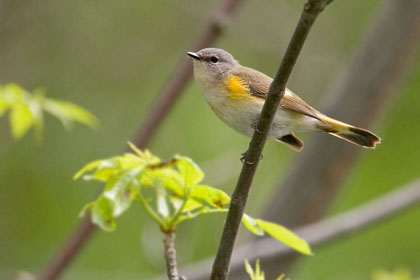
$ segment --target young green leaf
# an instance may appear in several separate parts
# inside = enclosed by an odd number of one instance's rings
[[[149,186],[156,184],[159,184],[172,191],[175,195],[184,197],[185,193],[183,185],[184,180],[177,170],[167,167],[163,167],[161,168],[153,168],[145,170],[144,175],[142,179],[142,184]]]
[[[113,204],[113,211],[112,216],[116,217],[120,216],[124,211],[128,209],[140,190],[137,178],[136,178],[142,170],[140,169],[135,169],[131,170],[122,171],[118,174],[112,177],[108,182],[102,195],[110,200],[109,201]]]
[[[256,220],[248,215],[246,214],[244,214],[242,218],[242,222],[248,230],[257,235],[262,236],[264,235],[264,230],[258,225]]]
[[[263,271],[261,271],[259,261],[257,258],[255,266],[255,272],[252,267],[249,263],[248,260],[245,260],[245,267],[246,271],[250,277],[250,280],[265,280],[265,275]]]
[[[291,231],[284,227],[280,225],[274,223],[256,219],[257,225],[265,231],[265,232],[286,245],[304,254],[308,255],[312,254],[311,250],[307,242],[299,237]]]
[[[68,129],[72,126],[74,121],[84,124],[94,129],[97,128],[99,122],[98,121],[95,116],[85,109],[77,105],[70,102],[61,101],[54,99],[46,99],[43,104],[46,111],[55,116],[61,121],[64,127]]]
[[[204,173],[203,172],[192,160],[187,157],[182,157],[178,158],[175,164],[177,167],[183,180],[183,185],[188,188],[196,185],[202,181],[204,177]]]
[[[176,157],[167,162],[163,162],[148,151],[141,151],[132,144],[128,143],[135,154],[130,154],[94,161],[87,164],[75,174],[74,179],[82,177],[86,179],[93,179],[106,182],[105,189],[99,198],[86,206],[82,212],[89,210],[95,215],[95,223],[109,231],[115,227],[115,219],[129,208],[133,201],[139,201],[164,232],[174,231],[179,223],[206,214],[227,212],[228,210],[225,206],[230,202],[230,198],[225,192],[206,185],[196,185],[203,179],[204,175],[200,168],[190,159],[185,157]],[[146,199],[141,191],[146,189],[154,190]]]
[[[157,200],[156,198],[157,206],[157,211],[162,217],[167,218],[170,216],[170,213],[167,199],[166,194],[166,192],[164,188],[160,186],[157,186],[156,189],[156,194]]]
[[[84,166],[79,170],[77,172],[73,177],[74,181],[75,180],[79,179],[82,175],[99,167],[103,161],[106,161],[103,159],[99,159],[101,160],[97,160],[90,162]]]
[[[205,185],[197,185],[192,188],[190,192],[190,197],[195,199],[204,201],[211,205],[212,206],[218,208],[222,208],[226,205],[230,203],[230,197],[224,191]]]
[[[185,214],[193,211],[198,209],[199,208],[203,207],[203,204],[196,201],[192,199],[188,199],[183,208],[183,209],[182,213]],[[172,196],[169,199],[175,211],[178,211],[183,204],[184,204],[184,200],[178,197]]]
[[[249,263],[247,259],[245,261],[245,269],[249,276],[250,276],[251,280],[252,280],[252,279],[254,275],[254,271],[252,267]]]
[[[10,123],[10,125],[12,129],[12,134],[15,139],[18,139],[22,137],[30,128],[34,123],[34,118],[28,104],[27,104],[23,102],[17,102],[11,107],[10,118],[9,117]]]
[[[47,111],[57,117],[67,129],[71,126],[73,122],[80,122],[93,128],[97,126],[98,122],[93,115],[83,108],[72,103],[46,98],[42,90],[36,90],[31,94],[19,86],[11,83],[3,87],[0,84],[0,118],[10,108],[10,115],[9,117],[13,138],[18,139],[25,135],[30,128],[34,127],[35,135],[35,139],[41,143],[44,122],[43,115],[43,111]]]
[[[42,142],[42,135],[44,124],[43,112],[40,101],[38,96],[36,96],[33,98],[28,102],[30,110],[31,110],[33,118],[34,135],[37,142],[40,143]]]
[[[82,210],[81,215],[84,215],[87,210],[91,211],[92,222],[107,231],[114,230],[116,226],[115,219],[127,210],[135,199],[140,189],[136,178],[141,171],[138,168],[133,170],[128,170],[122,171],[111,178],[107,183],[103,192],[96,201],[94,201],[86,205]]]
[[[103,196],[100,196],[95,202],[90,204],[91,206],[90,207],[92,222],[97,225],[101,228],[106,231],[111,231],[115,229],[116,228],[115,217],[113,214],[114,212],[113,203],[107,198]]]

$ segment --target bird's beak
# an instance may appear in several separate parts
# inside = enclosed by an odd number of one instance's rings
[[[194,59],[200,61],[201,59],[201,58],[197,53],[191,52],[187,52],[187,56],[188,55]]]

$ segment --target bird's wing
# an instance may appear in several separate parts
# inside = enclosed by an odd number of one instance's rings
[[[246,67],[242,66],[240,70],[233,74],[242,80],[243,80],[244,84],[248,84],[249,92],[250,94],[261,98],[266,99],[269,89],[271,83],[273,79],[263,73],[253,69]],[[286,92],[280,102],[280,106],[287,109],[318,119],[320,119],[320,113],[315,109],[309,105],[298,96],[290,90],[286,88]]]

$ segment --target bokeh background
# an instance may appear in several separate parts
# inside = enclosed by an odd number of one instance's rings
[[[78,215],[82,206],[93,198],[100,184],[72,180],[73,174],[88,161],[121,153],[143,119],[162,85],[200,30],[217,1],[177,0],[133,1],[56,1],[2,0],[0,6],[0,84],[15,82],[27,89],[45,88],[48,96],[71,101],[87,108],[100,119],[101,125],[96,132],[78,125],[70,132],[66,132],[57,120],[47,117],[43,145],[37,146],[30,134],[17,142],[12,139],[7,118],[0,118],[0,279],[12,279],[20,269],[37,274],[79,221]],[[364,150],[329,214],[341,212],[397,187],[419,176],[420,102],[420,58],[416,56],[392,100],[371,128],[384,139],[375,151]],[[420,206],[368,231],[315,250],[315,256],[304,258],[290,275],[291,279],[368,279],[376,268],[392,269],[403,266],[420,275]],[[149,145],[151,151],[165,159],[177,153],[190,156],[205,170],[205,182],[231,193],[240,170],[240,154],[246,150],[249,140],[233,131],[215,117],[203,99],[196,83],[192,81],[183,95]],[[314,25],[288,86],[314,106],[320,105],[330,84],[345,66],[367,27],[383,2],[378,0],[335,1]],[[63,279],[149,279],[164,272],[162,234],[141,208],[136,206],[119,219],[117,230],[111,233],[98,232],[66,272]],[[250,1],[242,5],[225,34],[215,45],[230,51],[244,64],[273,76],[299,16],[303,1],[272,0]],[[264,206],[273,190],[297,155],[281,144],[270,141],[266,146],[246,211],[256,217],[264,212]],[[212,255],[217,251],[224,215],[210,215],[182,225],[177,235],[178,258],[181,265]],[[244,240],[249,236],[242,230],[240,239]],[[309,142],[311,137],[300,135]]]

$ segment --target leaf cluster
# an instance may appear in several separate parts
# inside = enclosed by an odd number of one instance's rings
[[[35,90],[32,94],[16,84],[11,83],[4,86],[0,85],[0,117],[9,111],[9,120],[13,137],[16,139],[23,137],[32,127],[34,130],[34,136],[37,141],[41,141],[42,137],[42,133],[44,126],[44,112],[48,113],[58,118],[66,129],[70,129],[76,121],[92,128],[98,127],[98,119],[85,109],[73,103],[45,97],[44,92],[40,89]]]
[[[129,143],[133,153],[128,153],[118,156],[94,161],[85,165],[82,169],[77,172],[74,179],[82,177],[86,180],[94,180],[104,182],[106,187],[96,200],[89,203],[83,208],[81,215],[89,211],[93,222],[104,230],[111,231],[116,228],[115,219],[125,212],[134,202],[140,203],[148,213],[159,225],[162,231],[166,233],[175,231],[178,225],[183,222],[205,214],[214,213],[227,213],[231,198],[222,190],[203,184],[204,173],[190,158],[177,155],[168,161],[164,161],[152,154],[148,150],[142,151],[136,148],[133,144]],[[242,220],[247,229],[258,235],[268,234],[287,245],[304,254],[312,254],[308,244],[289,230],[277,224],[253,218],[245,213]]]
[[[245,269],[250,278],[250,280],[265,280],[265,275],[264,271],[261,270],[259,260],[258,258],[255,265],[255,271],[253,268],[249,263],[248,260],[245,260]],[[283,274],[276,278],[276,280],[290,280],[288,279],[284,279],[284,274]]]

